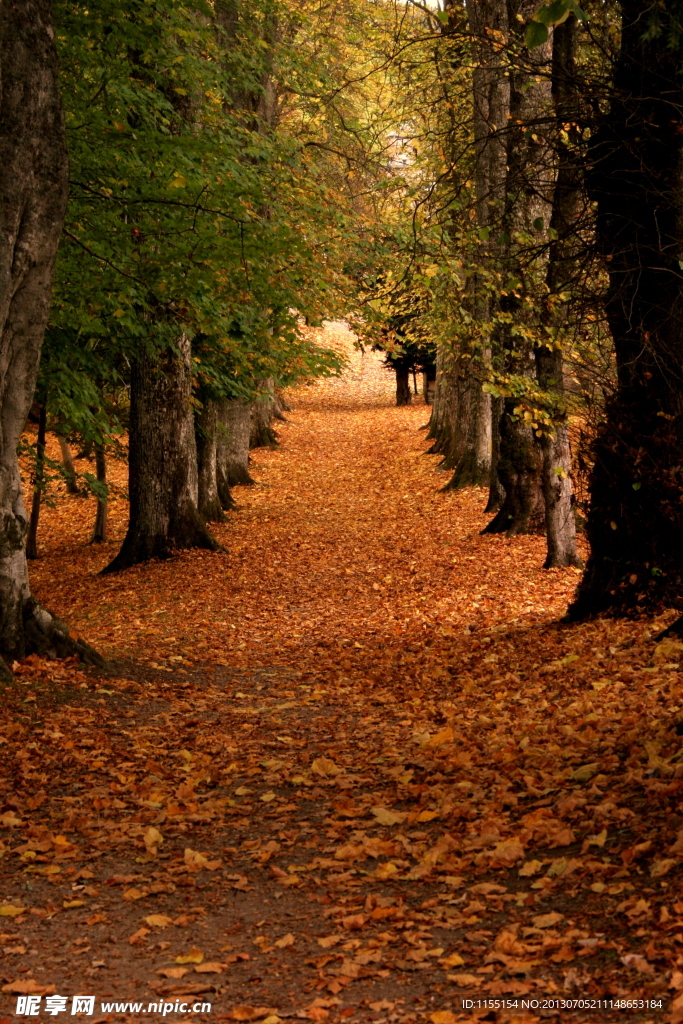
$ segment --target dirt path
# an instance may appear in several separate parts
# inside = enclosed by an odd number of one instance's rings
[[[9,710],[2,728],[0,942],[4,1005],[11,1014],[18,994],[48,996],[83,994],[97,996],[91,1020],[162,1020],[147,1003],[167,1002],[166,1018],[383,1022],[525,1021],[681,1021],[666,992],[683,986],[678,960],[683,911],[677,892],[683,841],[676,715],[679,698],[678,647],[654,648],[652,623],[556,625],[577,580],[573,572],[543,572],[541,538],[481,538],[481,493],[439,494],[433,458],[423,456],[425,408],[393,409],[390,382],[374,357],[356,355],[345,378],[296,392],[279,450],[255,453],[256,487],[238,489],[239,510],[217,532],[229,554],[190,553],[100,580],[95,573],[115,551],[85,547],[93,503],[62,496],[46,516],[33,577],[38,595],[123,668],[106,678],[29,659],[3,695]],[[121,499],[112,511],[120,539],[126,512]],[[106,1009],[101,1003],[133,1000],[139,1009]],[[619,1000],[641,999],[641,1006],[617,1010]]]

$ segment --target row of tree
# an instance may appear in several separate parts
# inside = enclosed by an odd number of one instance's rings
[[[395,231],[393,263],[371,271],[363,282],[367,299],[363,330],[372,336],[374,306],[390,326],[412,298],[412,323],[390,350],[390,359],[405,353],[422,334],[437,344],[437,380],[429,433],[452,487],[487,486],[490,521],[485,533],[546,533],[548,568],[581,564],[576,547],[577,507],[570,480],[578,462],[590,465],[590,501],[582,508],[591,554],[570,615],[681,605],[683,558],[683,341],[681,317],[681,148],[683,144],[683,4],[635,0],[588,2],[581,7],[572,0],[447,0],[443,11],[416,4],[414,20],[404,26],[403,79],[409,89],[418,69],[431,104],[417,107],[401,134],[412,150],[404,175],[410,231],[401,241]],[[584,436],[572,455],[569,432]]]
[[[63,471],[71,491],[88,486],[99,498],[94,540],[106,537],[106,453],[128,452],[130,519],[125,540],[107,573],[185,547],[219,548],[209,528],[232,504],[230,486],[248,482],[248,449],[273,442],[272,419],[281,414],[281,390],[296,381],[339,371],[339,357],[315,344],[301,326],[343,314],[352,302],[355,266],[363,262],[373,229],[374,207],[355,165],[372,164],[375,184],[381,175],[383,129],[371,127],[380,103],[365,83],[368,58],[379,66],[364,30],[379,38],[393,16],[389,6],[362,13],[356,0],[341,0],[327,8],[270,0],[245,5],[241,0],[98,0],[87,4],[62,0],[11,0],[0,9],[2,250],[1,431],[0,653],[7,663],[32,651],[92,655],[30,595],[25,555],[35,556],[41,495],[56,466],[45,456],[46,431],[58,434],[66,460]],[[17,452],[29,409],[37,421],[31,523],[23,504]],[[96,472],[75,479],[68,441],[94,455]]]
[[[653,6],[646,0],[595,0],[581,9],[571,0],[449,0],[444,9],[393,0],[292,5],[289,0],[153,0],[95,1],[6,0],[0,9],[0,188],[4,229],[0,245],[0,653],[7,662],[32,650],[62,653],[78,648],[64,627],[31,598],[26,565],[27,522],[16,455],[29,409],[37,414],[35,524],[45,472],[45,430],[92,448],[97,472],[85,478],[100,500],[99,538],[106,529],[106,455],[128,434],[130,525],[110,572],[184,546],[217,547],[209,526],[231,504],[230,483],[247,480],[247,443],[270,443],[280,389],[300,379],[338,371],[336,356],[313,345],[300,325],[352,313],[363,341],[384,348],[398,375],[399,399],[407,400],[409,371],[437,365],[430,436],[454,487],[488,485],[492,532],[546,531],[549,566],[578,565],[569,434],[572,416],[592,435],[592,485],[586,525],[592,553],[572,613],[680,603],[683,498],[680,178],[683,118],[679,0]]]

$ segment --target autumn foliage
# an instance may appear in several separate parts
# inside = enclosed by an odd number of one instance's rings
[[[683,852],[683,765],[678,728],[682,643],[656,638],[674,614],[652,621],[558,622],[576,586],[577,570],[541,570],[543,537],[479,536],[485,521],[481,491],[434,493],[434,460],[424,455],[425,406],[392,407],[393,381],[376,356],[352,353],[343,378],[297,389],[276,450],[254,452],[255,488],[235,488],[239,508],[215,532],[228,552],[190,551],[104,578],[97,575],[126,530],[125,499],[112,499],[110,544],[88,547],[94,501],[61,493],[44,514],[41,557],[31,573],[36,594],[111,660],[104,673],[29,657],[3,686],[0,922],[3,1005],[12,1014],[16,994],[89,992],[123,1001],[196,996],[212,1003],[211,1019],[446,1023],[473,1020],[462,1000],[613,1000],[613,1010],[563,1009],[558,1020],[683,1021],[682,904],[678,888]],[[532,1022],[548,1017],[519,1007],[477,1012],[476,1019]],[[662,1008],[616,1010],[617,1000],[660,1000]],[[348,335],[339,327],[332,341],[348,350]]]

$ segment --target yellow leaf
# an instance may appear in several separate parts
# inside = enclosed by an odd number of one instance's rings
[[[676,859],[668,858],[656,860],[651,864],[650,871],[650,876],[654,878],[662,876],[668,873],[671,868],[675,866],[678,862]]]
[[[604,847],[608,834],[606,829],[603,829],[600,833],[590,836],[584,841],[584,845],[586,848],[593,845],[600,848]]]
[[[532,921],[535,927],[543,929],[544,928],[553,927],[564,919],[564,915],[557,912],[549,912],[549,913],[533,917]]]
[[[0,917],[14,917],[26,912],[26,908],[15,906],[11,904],[2,904],[0,907]]]
[[[534,859],[526,862],[522,865],[517,874],[521,877],[531,877],[540,871],[542,867],[542,861]]]
[[[163,838],[160,832],[154,827],[150,826],[147,830],[143,838],[144,844],[148,849],[160,846],[163,842]]]
[[[202,951],[196,947],[192,947],[188,954],[176,957],[174,962],[178,964],[200,964],[204,959],[204,955]]]
[[[0,815],[0,826],[9,827],[15,827],[22,824],[22,819],[18,817],[13,811],[9,811]]]
[[[434,1024],[457,1024],[457,1017],[449,1010],[442,1010],[431,1013],[428,1020]]]
[[[392,877],[398,873],[399,869],[397,865],[390,861],[379,865],[378,866],[374,873],[374,877],[379,880],[386,880]]]
[[[274,945],[279,948],[287,948],[295,943],[295,937],[291,932],[281,938],[275,941]]]
[[[143,891],[133,887],[124,891],[121,897],[125,900],[131,901],[135,901],[145,897],[147,893]]]
[[[204,855],[197,851],[195,851],[190,848],[185,848],[184,855],[184,861],[188,871],[197,872],[205,869],[210,871],[214,871],[223,864],[221,860],[210,860]]]
[[[79,907],[85,905],[86,901],[77,899],[73,900],[63,900],[63,909],[69,909]]]
[[[172,919],[166,915],[160,914],[152,914],[145,917],[144,920],[149,926],[160,928],[164,928],[172,923]]]
[[[427,822],[433,820],[439,816],[439,811],[433,811],[425,810],[420,813],[417,818],[417,822]]]
[[[592,763],[583,765],[573,771],[570,777],[574,780],[582,783],[587,782],[597,774],[599,769],[599,763]]]
[[[273,792],[268,792],[261,795],[259,799],[263,802],[271,802],[276,798],[276,794]]]
[[[461,956],[455,953],[445,958],[439,960],[439,964],[444,967],[449,968],[464,966],[465,962]]]
[[[200,973],[210,973],[219,974],[224,972],[225,966],[223,963],[217,962],[205,962],[194,967],[195,972]]]
[[[377,824],[388,826],[401,823],[406,819],[408,813],[402,812],[393,812],[382,806],[372,807],[372,813],[377,820]]]
[[[187,177],[181,174],[176,173],[174,177],[169,184],[169,188],[179,188],[187,186],[188,181]]]
[[[479,977],[470,973],[459,973],[452,975],[447,975],[448,979],[460,987],[468,987],[481,985],[481,977]]]
[[[326,757],[318,757],[311,764],[311,771],[324,777],[330,776],[334,776],[340,773],[341,769],[336,765],[334,761]]]
[[[448,726],[437,733],[427,741],[424,745],[427,748],[435,748],[453,742],[454,738],[454,732],[452,726]]]
[[[683,656],[683,643],[679,640],[672,638],[666,638],[656,645],[654,652],[653,659],[654,664],[658,664],[664,662],[670,662],[679,661]]]

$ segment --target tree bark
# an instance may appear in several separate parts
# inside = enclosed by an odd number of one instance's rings
[[[128,530],[121,549],[115,558],[102,572],[107,573],[121,570],[150,559],[171,557],[178,549],[198,547],[216,551],[222,549],[208,530],[198,510],[198,488],[197,457],[191,397],[191,348],[189,336],[181,334],[176,348],[157,354],[142,352],[131,366],[131,392],[129,442],[129,481],[130,515]]]
[[[91,543],[105,543],[108,538],[108,495],[101,497],[98,493],[96,514]],[[105,488],[107,483],[106,472],[106,456],[104,444],[95,444],[96,480]]]
[[[483,391],[481,381],[473,371],[465,382],[459,405],[466,432],[465,446],[451,479],[443,490],[453,489],[457,490],[470,486],[486,486],[490,483],[491,463],[491,402],[490,395]],[[467,418],[461,411],[467,408]]]
[[[508,12],[506,0],[469,0],[466,4],[468,23],[475,51],[472,86],[475,163],[474,171],[477,223],[481,231],[494,231],[494,235],[484,243],[483,263],[495,260],[498,244],[495,238],[503,222],[506,175],[506,153],[505,138],[510,102],[510,88],[505,66],[504,43],[508,33]],[[472,278],[471,309],[478,332],[472,337],[470,358],[463,361],[458,409],[459,423],[457,434],[464,439],[464,447],[446,490],[470,486],[490,485],[492,451],[491,398],[483,389],[484,368],[491,359],[493,339],[480,333],[492,320],[492,302],[486,267],[483,273],[475,273]]]
[[[31,560],[38,558],[37,538],[42,497],[44,488],[46,432],[47,424],[47,405],[45,397],[40,405],[36,447],[36,457],[31,509],[26,546],[26,557]]]
[[[501,435],[501,441],[498,465],[498,476],[506,495],[498,512],[482,533],[505,533],[509,536],[544,532],[545,526],[544,505],[542,489],[542,460],[539,446],[536,442],[532,428],[517,418],[508,410],[507,416],[503,411],[501,423],[506,422],[505,431]]]
[[[230,486],[251,485],[255,483],[248,470],[251,411],[250,405],[236,400],[226,400],[219,406],[219,425],[217,441],[217,470],[219,494],[224,508],[234,507],[234,502],[230,494]]]
[[[92,661],[103,662],[86,644],[70,639],[67,627],[39,605],[30,593],[25,548],[27,521],[17,458],[17,447],[34,394],[42,341],[49,312],[54,262],[65,211],[68,183],[68,170],[64,126],[58,86],[54,25],[50,0],[4,0],[0,6],[0,276],[0,660],[0,675],[10,675],[5,665],[32,652],[51,656],[77,654]]]
[[[264,447],[273,448],[278,446],[277,437],[271,426],[274,415],[273,384],[272,380],[265,380],[258,382],[264,390],[251,404],[251,419],[249,448]]]
[[[57,435],[64,468],[64,476],[67,493],[73,495],[80,495],[81,493],[77,483],[77,477],[72,455],[67,441],[64,435],[58,433]]]
[[[198,509],[202,517],[208,522],[225,522],[226,518],[223,511],[218,489],[217,464],[217,434],[218,428],[217,403],[210,399],[205,399],[202,407],[195,418],[195,429],[198,469]]]
[[[555,235],[551,241],[546,281],[548,285],[547,319],[550,332],[567,320],[568,308],[558,297],[569,287],[577,256],[577,221],[581,199],[582,181],[576,150],[561,140],[566,125],[576,123],[577,109],[575,58],[577,35],[577,21],[573,14],[564,23],[555,27],[553,34],[552,95],[555,109],[558,164],[550,226]],[[542,453],[542,483],[545,506],[547,553],[544,568],[584,565],[577,552],[576,526],[572,496],[570,443],[566,411],[564,407],[563,355],[561,344],[536,346],[535,355],[537,379],[542,390],[556,397],[556,405],[551,411],[554,421],[554,434],[544,429],[539,440]]]
[[[458,364],[459,358],[452,348],[440,343],[437,347],[436,374],[434,398],[427,436],[433,443],[426,454],[441,454],[443,458],[439,468],[445,470],[454,468],[464,449],[465,439],[460,432],[461,423],[458,414],[459,390]]]
[[[491,465],[488,500],[484,513],[496,513],[500,508],[505,498],[505,491],[499,476],[500,448],[501,441],[500,422],[503,411],[503,401],[500,397],[492,396],[491,401]]]
[[[402,406],[409,405],[412,401],[412,397],[410,385],[410,369],[398,366],[394,366],[396,381],[396,406]]]
[[[539,259],[529,260],[529,241],[540,230],[534,225],[540,220],[545,228],[549,221],[555,172],[553,157],[544,130],[551,108],[551,83],[548,74],[541,74],[550,64],[553,43],[549,42],[531,52],[526,65],[512,63],[510,71],[510,125],[507,135],[507,165],[504,225],[507,239],[506,269],[510,277],[519,283],[501,302],[501,308],[517,326],[514,334],[510,326],[501,333],[502,358],[507,376],[532,378],[536,375],[531,344],[519,328],[520,321],[532,327],[538,300],[538,284],[534,277],[539,268]],[[518,396],[504,398],[500,423],[500,447],[498,474],[506,495],[500,510],[483,533],[506,532],[509,536],[530,532],[542,532],[540,518],[544,520],[542,480],[543,457],[534,428],[523,419]],[[520,46],[525,24],[535,11],[535,0],[513,0],[509,5],[509,25],[511,34],[517,34]],[[523,262],[518,256],[520,247],[527,252]]]
[[[611,108],[590,141],[588,184],[590,197],[597,203],[597,238],[606,259],[609,281],[606,310],[614,342],[617,366],[616,392],[608,402],[596,440],[586,529],[591,553],[569,617],[574,619],[605,611],[618,614],[683,604],[683,297],[680,262],[683,245],[683,95],[680,76],[681,48],[670,44],[678,30],[673,5],[656,8],[662,20],[660,32],[645,36],[653,8],[648,0],[622,0],[622,48],[616,65]]]

